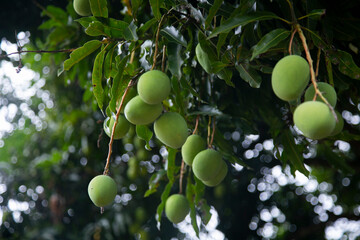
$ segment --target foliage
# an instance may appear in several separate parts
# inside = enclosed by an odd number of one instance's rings
[[[309,198],[326,194],[337,196],[337,206],[343,206],[340,214],[333,209],[327,209],[329,222],[343,217],[355,218],[359,195],[349,189],[359,182],[357,157],[358,152],[359,129],[350,116],[358,116],[360,71],[358,54],[360,31],[356,26],[359,20],[353,11],[356,1],[339,2],[335,5],[322,0],[312,1],[208,1],[195,2],[163,0],[137,1],[122,1],[123,5],[110,1],[91,1],[92,17],[79,17],[75,12],[70,1],[65,9],[48,5],[43,12],[47,19],[38,27],[45,32],[46,39],[37,39],[25,47],[29,50],[43,49],[52,50],[69,49],[65,52],[43,54],[40,62],[36,62],[30,53],[20,59],[36,71],[43,72],[44,65],[51,68],[50,72],[42,75],[56,105],[46,111],[47,129],[38,132],[27,119],[24,128],[18,127],[5,141],[5,148],[0,148],[1,164],[0,182],[6,183],[7,189],[0,199],[30,202],[29,211],[21,214],[22,220],[10,217],[11,210],[2,207],[7,229],[1,229],[0,235],[6,239],[69,239],[119,239],[169,239],[173,237],[184,238],[162,215],[169,194],[182,191],[190,203],[190,223],[198,237],[204,232],[214,206],[220,216],[219,229],[230,239],[254,239],[258,237],[283,239],[294,238],[297,234],[299,239],[320,239],[324,236],[325,221],[312,210]],[[113,152],[109,171],[118,185],[118,195],[113,206],[106,208],[102,216],[86,195],[87,184],[91,178],[101,173],[106,162],[109,138],[102,134],[102,120],[120,112],[122,99],[128,88],[134,88],[139,75],[152,68],[162,70],[170,77],[172,89],[169,98],[164,103],[165,110],[179,113],[186,119],[189,129],[194,130],[198,118],[198,134],[208,139],[208,143],[221,153],[231,170],[222,184],[215,188],[208,188],[194,176],[190,167],[186,166],[184,175],[179,151],[164,147],[153,135],[151,126],[134,126],[126,137],[109,145]],[[292,53],[305,56],[305,50],[299,34],[292,35],[297,23],[301,26],[320,81],[327,82],[336,88],[338,99],[336,110],[342,113],[346,121],[344,130],[340,134],[317,141],[305,138],[293,127],[292,114],[301,99],[290,103],[279,100],[273,93],[270,81],[272,69],[278,60],[288,54],[290,42]],[[299,193],[300,186],[293,178],[298,174],[332,186]],[[262,211],[276,209],[280,212],[272,218],[277,230],[269,237],[263,231],[270,221],[260,217]],[[272,175],[280,163],[284,173]],[[138,217],[135,212],[143,212],[145,217]],[[290,179],[284,184],[279,176]],[[273,143],[272,147],[265,147],[265,143]],[[344,143],[349,149],[340,148]],[[346,178],[350,183],[343,184]]]

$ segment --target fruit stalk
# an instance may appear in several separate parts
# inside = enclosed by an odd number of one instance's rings
[[[196,119],[194,131],[191,133],[194,134],[196,133],[198,128],[199,118],[200,117],[198,114]]]
[[[208,134],[207,138],[208,148],[211,149],[212,149],[213,139],[214,141],[215,127],[215,117],[213,117],[212,128],[212,133],[211,130],[211,116],[209,116],[208,129]]]
[[[184,172],[185,163],[184,165],[184,160],[182,159],[181,167],[180,171],[179,186],[179,194],[182,194],[182,185],[183,177],[185,170]]]
[[[330,109],[336,121],[338,121],[337,116],[335,112],[333,107],[331,106],[327,100],[322,94],[317,85],[315,72],[313,66],[313,60],[312,60],[308,46],[306,42],[306,39],[301,29],[301,25],[297,24],[295,26],[301,40],[306,54],[306,58],[308,62],[310,67],[310,71],[311,81],[314,87],[315,93],[313,101],[314,100],[315,101],[317,96],[319,96]]]

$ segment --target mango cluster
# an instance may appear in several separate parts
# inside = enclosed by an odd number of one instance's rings
[[[322,139],[329,136],[333,136],[341,132],[343,127],[344,122],[340,113],[336,112],[338,122],[335,118],[330,109],[319,96],[316,97],[316,101],[313,101],[315,94],[315,90],[313,85],[310,85],[305,92],[304,97],[304,102],[297,106],[294,112],[293,117],[295,125],[302,133],[306,137],[313,139]],[[306,87],[309,83],[310,77],[310,67],[306,60],[300,56],[294,55],[283,57],[275,66],[272,73],[272,87],[276,96],[285,101],[292,101],[300,99]],[[336,90],[330,85],[324,82],[320,82],[316,85],[324,97],[333,108],[335,108],[337,100]]]

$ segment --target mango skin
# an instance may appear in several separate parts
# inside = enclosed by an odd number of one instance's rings
[[[207,181],[203,181],[203,182],[206,186],[213,187],[219,185],[223,180],[226,177],[228,170],[226,163],[223,160],[223,163],[221,169],[217,175],[212,179]]]
[[[189,212],[190,209],[188,201],[183,195],[179,194],[173,194],[166,200],[165,207],[165,213],[168,219],[172,222],[176,224],[183,221]]]
[[[90,16],[92,14],[91,11],[90,4],[89,0],[74,0],[73,2],[73,6],[76,13],[81,16]]]
[[[313,139],[321,139],[326,137],[330,135],[335,128],[336,122],[334,117],[331,112],[329,108],[325,103],[317,101],[309,101],[301,104],[296,108],[293,116],[294,122],[298,129],[302,132],[304,136]]]
[[[149,124],[153,122],[161,115],[163,108],[161,103],[152,105],[145,103],[139,96],[135,96],[137,97],[132,98],[127,104],[124,111],[126,119],[133,124],[138,125],[145,125]]]
[[[113,202],[117,193],[117,187],[115,182],[111,177],[104,175],[98,175],[91,180],[88,186],[88,194],[90,198],[95,205],[99,207],[103,207]]]
[[[329,84],[322,82],[318,82],[317,84],[318,88],[323,95],[329,103],[331,106],[335,107],[336,105],[337,99],[337,95],[335,89]],[[312,101],[315,94],[315,90],[313,85],[310,85],[306,91],[305,92],[305,101]],[[323,102],[323,100],[318,96],[317,95],[316,101],[320,101]]]
[[[149,104],[159,104],[169,96],[171,88],[170,80],[168,76],[164,73],[158,70],[151,70],[141,75],[138,81],[137,86],[137,90],[140,97],[143,101]]]
[[[172,148],[176,149],[182,147],[186,140],[188,135],[188,128],[185,120],[180,114],[173,112],[168,112],[163,114],[160,118],[155,121],[154,126],[154,131],[157,138],[164,144]]]
[[[205,150],[206,146],[206,142],[205,141],[201,136],[194,134],[192,135],[190,135],[186,140],[186,141],[182,147],[181,150],[182,157],[184,161],[187,165],[192,166],[192,163],[194,158],[200,151]]]
[[[275,66],[272,73],[272,87],[274,92],[276,96],[285,101],[295,100],[300,97],[306,86],[308,85],[310,77],[310,70],[308,62],[300,56],[294,55],[290,55],[281,59]]]
[[[338,134],[343,130],[344,122],[344,121],[340,113],[336,111],[335,112],[337,116],[338,121],[337,121],[334,129],[330,135],[330,136],[334,136]]]
[[[216,178],[222,169],[223,168],[223,164],[222,155],[218,152],[212,149],[207,149],[198,153],[195,157],[192,164],[192,168],[195,176],[199,179],[204,182],[207,182],[212,180]]]
[[[130,124],[127,120],[123,115],[120,115],[118,119],[118,122],[115,129],[114,139],[120,139],[126,135],[129,130],[130,126]],[[104,121],[104,130],[106,134],[110,137],[111,137],[112,130],[115,122],[115,117],[112,116],[111,118]]]

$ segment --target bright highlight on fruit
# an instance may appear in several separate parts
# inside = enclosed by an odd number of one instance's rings
[[[149,104],[158,104],[160,103],[167,98],[170,93],[171,88],[170,81],[170,80],[166,74],[161,71],[157,70],[151,70],[141,75],[141,76],[138,81],[137,86],[138,93],[141,99],[145,102]]]
[[[185,120],[180,114],[173,112],[168,112],[163,114],[160,118],[155,121],[154,126],[154,131],[157,138],[164,144],[172,148],[176,149],[182,147],[186,140],[188,135],[188,128]]]
[[[205,150],[206,146],[206,142],[205,141],[201,136],[194,134],[189,136],[184,144],[181,149],[181,153],[184,161],[187,165],[191,166],[194,158],[200,151]]]
[[[228,171],[226,163],[222,159],[222,155],[215,150],[211,149],[207,149],[198,153],[195,157],[192,164],[193,171],[195,176],[202,181],[205,185],[210,186],[215,186],[219,184],[225,177]]]
[[[138,125],[145,125],[149,124],[153,122],[159,117],[162,112],[163,108],[161,103],[157,104],[148,104],[143,101],[140,97],[141,96],[136,96],[129,101],[125,107],[125,116],[127,120],[133,124]]]
[[[129,130],[130,126],[130,124],[127,120],[123,115],[120,115],[115,129],[114,139],[120,139],[126,135]],[[112,116],[109,120],[109,118],[104,121],[104,130],[106,134],[110,137],[111,137],[112,130],[115,122],[115,118]]]
[[[275,66],[272,73],[272,86],[273,90],[277,97],[285,101],[295,100],[300,97],[309,82],[310,76],[310,68],[308,63],[305,59],[300,56],[294,55],[290,55],[281,59]]]
[[[74,0],[73,2],[73,6],[76,13],[81,16],[87,16],[91,15],[91,11],[90,4],[89,0]]]
[[[317,86],[319,90],[333,108],[334,107],[336,106],[337,99],[337,95],[335,89],[329,84],[323,82],[319,82],[318,81]],[[306,91],[304,97],[305,95],[305,101],[312,101],[314,97],[315,93],[315,90],[313,85],[310,85]],[[323,100],[319,97],[321,96],[317,96],[316,101],[320,101],[323,102]]]
[[[103,207],[113,202],[117,193],[117,187],[115,182],[111,177],[104,175],[98,175],[91,180],[88,186],[88,193],[90,198],[95,205],[99,207]]]
[[[297,107],[294,113],[294,122],[298,129],[302,132],[304,136],[313,139],[320,139],[324,138],[328,136],[332,133],[335,128],[336,122],[334,117],[328,106],[322,102],[316,101],[309,101],[301,104]]]
[[[174,194],[169,197],[166,201],[165,206],[165,213],[168,219],[172,222],[176,224],[184,220],[187,215],[188,214],[190,209],[188,201],[183,195],[179,194]]]

